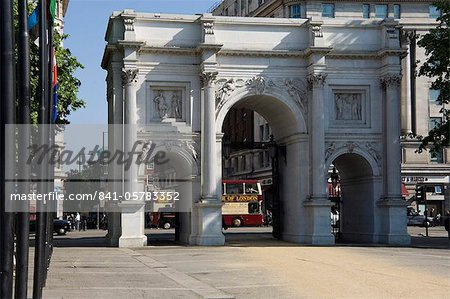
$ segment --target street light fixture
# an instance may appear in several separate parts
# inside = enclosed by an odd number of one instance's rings
[[[332,174],[330,176],[331,182],[334,189],[336,188],[339,181],[339,176],[336,171],[336,167],[334,165],[333,167]]]

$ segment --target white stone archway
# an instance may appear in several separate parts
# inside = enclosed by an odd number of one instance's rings
[[[281,183],[285,206],[283,238],[297,243],[320,244],[335,244],[330,229],[330,202],[327,197],[327,171],[332,160],[342,161],[340,157],[351,154],[370,166],[371,171],[360,175],[371,178],[374,189],[371,204],[371,228],[363,241],[375,243],[408,244],[409,238],[406,232],[406,208],[401,196],[400,159],[400,92],[401,58],[404,52],[400,44],[398,23],[388,18],[382,22],[368,20],[360,24],[337,24],[330,20],[239,18],[222,17],[209,14],[193,16],[154,15],[126,10],[112,14],[106,35],[107,45],[101,66],[107,70],[109,119],[111,124],[138,125],[134,129],[128,126],[117,134],[110,134],[109,149],[127,149],[143,134],[157,134],[163,138],[169,133],[176,133],[180,140],[194,140],[200,170],[196,187],[192,189],[192,202],[186,221],[188,229],[183,238],[187,243],[197,245],[223,245],[220,192],[222,123],[230,107],[243,105],[260,113],[272,126],[277,143],[286,147],[287,164],[279,166],[287,179]],[[131,192],[139,187],[134,170],[123,174],[119,168],[112,167],[111,177],[123,179],[125,189],[118,192]],[[122,239],[131,239],[140,233],[133,232],[133,223],[127,224],[118,220]],[[136,242],[118,244],[122,246],[141,246],[140,236]],[[348,42],[344,36],[352,36],[352,43]]]

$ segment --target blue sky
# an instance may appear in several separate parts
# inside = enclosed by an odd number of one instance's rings
[[[139,11],[148,12],[170,13],[193,14],[206,12],[210,6],[216,2],[217,0],[107,0],[70,0],[65,20],[64,32],[71,36],[64,42],[64,46],[70,50],[86,68],[77,72],[76,76],[80,79],[82,83],[79,94],[79,97],[85,100],[87,104],[86,108],[72,113],[70,120],[72,124],[103,124],[107,123],[106,87],[105,82],[106,73],[100,66],[102,56],[105,44],[104,37],[108,19],[113,11],[129,8]]]

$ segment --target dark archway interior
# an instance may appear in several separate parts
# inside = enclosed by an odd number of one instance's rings
[[[192,179],[197,173],[196,166],[191,164],[185,159],[186,153],[182,153],[180,147],[173,147],[169,149],[165,148],[158,148],[158,151],[164,152],[164,163],[154,163],[151,169],[146,169],[146,174],[152,177],[155,192],[161,190],[165,192],[170,192],[173,197],[177,197],[178,200],[167,203],[152,200],[146,204],[145,227],[149,245],[171,245],[175,241],[187,242],[191,227],[190,222],[190,210],[192,205],[193,189],[193,183]]]
[[[285,201],[287,194],[299,194],[291,189],[298,188],[298,182],[286,179],[293,170],[299,158],[298,154],[299,150],[294,145],[284,146],[283,150],[279,150],[276,156],[279,162],[277,170],[279,178],[276,191],[274,191],[274,180],[272,174],[272,165],[274,153],[267,149],[260,149],[258,143],[269,143],[271,134],[278,146],[283,147],[279,140],[299,132],[297,120],[291,109],[278,99],[264,95],[246,97],[241,100],[229,110],[222,125],[222,130],[224,134],[222,146],[222,178],[230,180],[258,180],[262,185],[264,201],[262,210],[265,227],[259,228],[230,228],[225,231],[226,239],[228,244],[233,243],[249,242],[254,245],[257,240],[264,242],[272,238],[272,225],[275,221],[276,208],[278,210],[279,236],[284,232],[286,227],[291,226],[295,227],[299,218],[298,212],[291,212],[297,210],[289,206],[294,200],[291,195],[289,198],[290,202]],[[243,147],[232,150],[233,144],[248,143],[247,147]],[[274,207],[274,199],[279,204],[277,208]],[[256,147],[249,144],[253,142]]]
[[[374,212],[375,207],[374,192],[374,181],[373,172],[371,166],[366,159],[359,155],[352,153],[348,153],[340,156],[334,160],[333,164],[339,172],[341,189],[341,205],[339,221],[342,241],[347,242],[354,242],[371,243],[374,230]]]
[[[244,98],[234,105],[232,109],[244,108],[255,111],[263,117],[270,125],[276,140],[278,140],[282,138],[299,132],[296,119],[289,107],[279,100],[273,97],[265,95],[256,95]]]

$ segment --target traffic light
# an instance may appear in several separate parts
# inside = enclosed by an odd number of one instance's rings
[[[416,186],[416,199],[417,203],[424,203],[426,199],[425,186],[421,185],[422,186]]]

